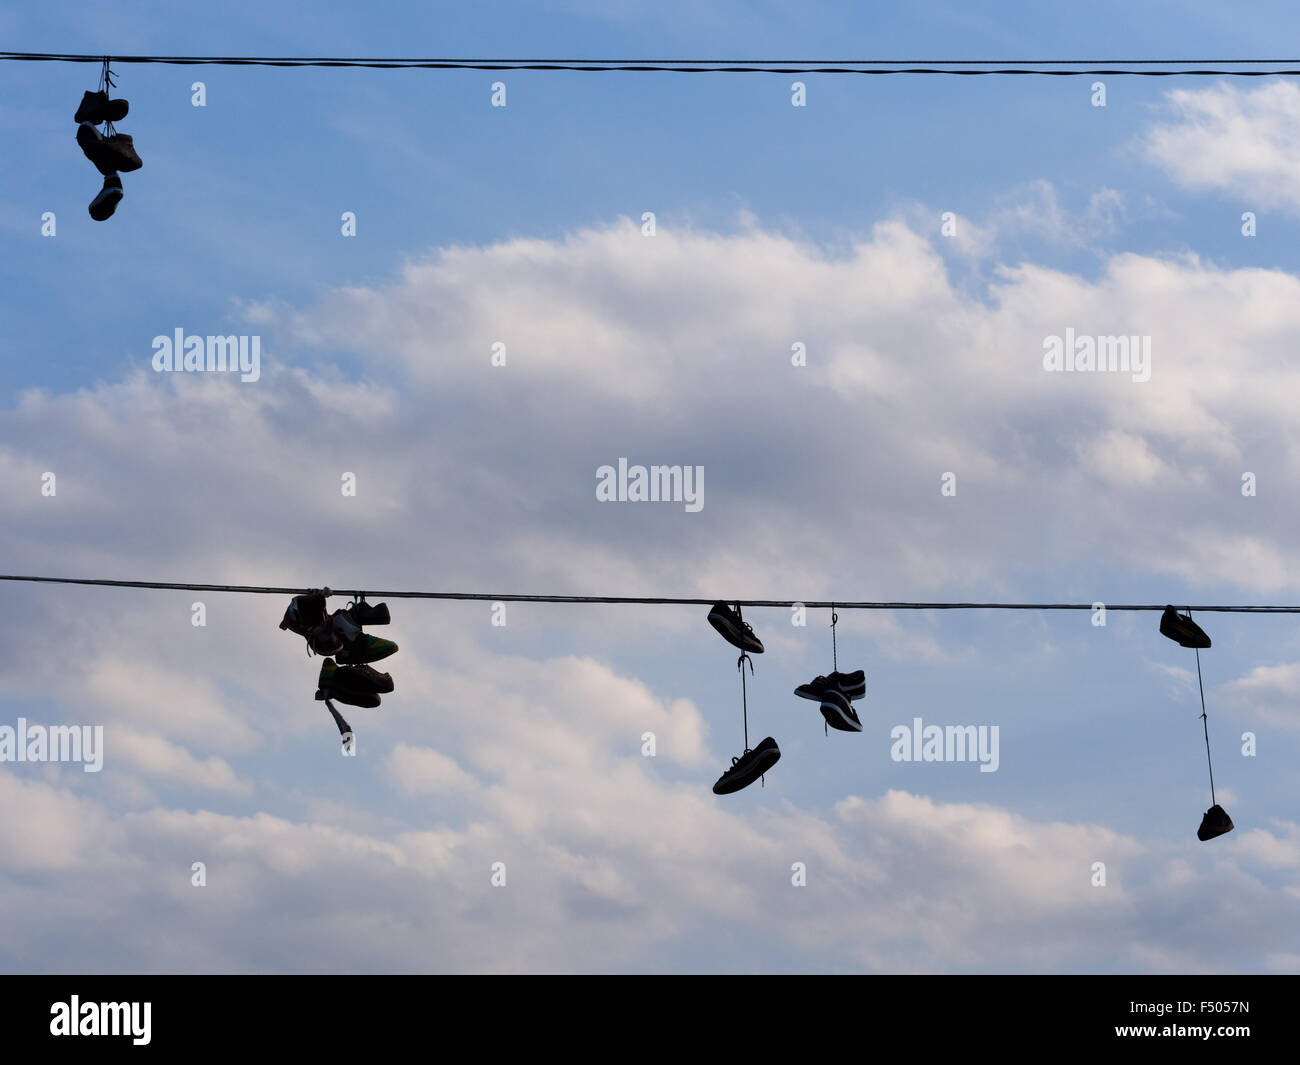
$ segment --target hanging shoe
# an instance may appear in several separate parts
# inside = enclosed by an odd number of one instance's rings
[[[713,792],[720,795],[733,793],[742,789],[755,781],[779,761],[780,751],[775,740],[768,736],[754,750],[744,752],[740,758],[733,758],[731,767],[725,771],[713,787]]]
[[[1234,825],[1226,811],[1220,805],[1215,804],[1205,813],[1197,834],[1198,840],[1205,841],[1227,833],[1233,830]]]
[[[104,140],[118,160],[116,170],[123,172],[130,172],[140,169],[143,165],[142,161],[134,149],[133,138],[130,134],[114,133]]]
[[[1162,615],[1159,628],[1161,634],[1187,648],[1205,649],[1211,647],[1211,639],[1189,616],[1178,613],[1171,604],[1166,607]]]
[[[335,674],[333,682],[335,687],[346,690],[378,694],[390,693],[394,691],[394,683],[390,674],[380,672],[369,665],[351,665],[340,667]]]
[[[377,694],[347,691],[336,689],[332,689],[328,695],[322,690],[318,690],[315,695],[316,701],[332,700],[349,705],[365,708],[378,708],[381,704],[381,697]]]
[[[331,698],[349,705],[371,708],[380,706],[379,691],[392,691],[392,679],[371,669],[370,673],[387,682],[387,687],[382,687],[357,667],[339,667],[333,658],[326,658],[322,664],[318,680],[317,700]]]
[[[120,177],[114,172],[106,176],[102,188],[88,206],[89,215],[96,221],[103,221],[111,217],[124,194]]]
[[[865,674],[862,669],[849,673],[832,672],[827,678],[829,682],[837,686],[851,701],[864,697],[866,691]]]
[[[390,656],[398,651],[398,646],[394,641],[388,640],[369,634],[359,633],[353,641],[337,653],[338,663],[350,665],[374,662]]]
[[[799,697],[813,701],[821,701],[827,692],[837,687],[828,677],[818,675],[813,681],[799,686],[794,690],[794,694]]]
[[[142,161],[134,149],[132,136],[125,134],[115,133],[105,138],[94,125],[83,123],[78,126],[76,138],[85,155],[104,176],[116,172],[131,172],[142,168]]]
[[[386,603],[370,604],[363,601],[358,601],[351,606],[348,611],[357,626],[391,624],[391,619],[389,609]]]
[[[365,694],[389,693],[393,691],[393,682],[389,674],[381,673],[367,665],[338,665],[333,658],[325,658],[318,680],[318,687],[327,692],[332,691],[358,692]]]
[[[738,610],[734,610],[722,602],[716,602],[707,618],[713,626],[730,644],[750,653],[763,653],[764,649],[763,644],[754,634],[751,627],[743,621]]]
[[[93,92],[88,90],[83,93],[83,99],[74,117],[74,121],[79,124],[83,122],[98,125],[108,122],[120,122],[129,112],[129,102],[124,99],[109,99],[107,92],[103,91]]]
[[[825,694],[820,705],[821,712],[828,725],[842,731],[862,732],[862,725],[847,696],[838,688],[829,688]]]
[[[76,139],[83,152],[96,168],[105,176],[118,170],[111,152],[107,149],[105,139],[96,127],[88,123],[80,123],[78,127]]]
[[[827,676],[818,676],[810,683],[801,685],[794,690],[794,694],[802,698],[820,702],[829,690],[838,690],[852,700],[864,697],[866,688],[864,672],[859,670],[853,673],[842,673],[834,672]]]
[[[292,599],[279,626],[282,630],[286,629],[304,637],[309,637],[325,620],[326,598],[318,591],[297,596]]]

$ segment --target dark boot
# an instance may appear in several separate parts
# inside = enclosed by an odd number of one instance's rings
[[[83,122],[98,125],[108,122],[116,123],[126,117],[129,110],[129,102],[124,99],[109,99],[106,91],[84,91],[83,99],[73,119],[79,124]]]

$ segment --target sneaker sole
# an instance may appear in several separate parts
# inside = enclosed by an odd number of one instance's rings
[[[715,794],[732,794],[747,787],[764,775],[780,760],[781,754],[779,748],[773,747],[763,752],[761,757],[745,770],[743,774],[726,774],[715,783],[713,790]]]
[[[717,632],[725,639],[734,646],[750,653],[763,653],[764,649],[762,643],[755,637],[748,638],[735,630],[732,624],[728,619],[710,615],[709,620]]]
[[[828,725],[841,731],[862,732],[862,726],[860,722],[849,716],[836,704],[823,702],[820,707],[822,713]]]

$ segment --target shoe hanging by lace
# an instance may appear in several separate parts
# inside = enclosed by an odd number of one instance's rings
[[[106,55],[103,59],[98,91],[103,92],[106,100],[110,97],[110,90],[116,87],[115,74],[111,69],[111,57]],[[115,128],[112,122],[106,118],[104,125],[104,135],[109,136],[115,134]]]
[[[832,601],[831,608],[831,626],[832,644],[833,672],[838,674],[837,653],[836,627],[838,622],[838,615],[835,609],[835,605]],[[828,722],[824,721],[824,734],[828,739]]]
[[[754,670],[752,657],[746,652],[742,651],[737,663],[742,683],[742,709],[744,733],[744,746],[742,755],[750,753],[748,738],[747,715],[747,695],[744,665],[748,660],[752,676]],[[761,786],[765,788],[765,773],[761,778]]]
[[[1207,766],[1211,788],[1212,806],[1217,805],[1213,776],[1210,743],[1208,736],[1208,720],[1204,695],[1203,684],[1199,654],[1199,648],[1195,648],[1198,677],[1198,685],[1202,707],[1202,718],[1207,756]],[[1189,619],[1191,615],[1190,609],[1188,615]]]

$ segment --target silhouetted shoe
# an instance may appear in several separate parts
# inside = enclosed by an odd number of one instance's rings
[[[801,685],[794,690],[794,694],[802,698],[820,702],[829,690],[839,690],[851,700],[862,698],[865,694],[865,677],[862,669],[852,673],[842,673],[834,672],[828,676],[818,676],[811,682]]]
[[[371,669],[367,675],[360,667],[339,667],[332,658],[327,657],[323,662],[318,681],[318,690],[315,697],[319,700],[334,699],[345,704],[368,708],[378,707],[380,703],[379,691],[392,691],[392,679]],[[388,687],[382,687],[375,678],[383,678]]]
[[[861,732],[862,728],[860,720],[853,709],[849,697],[838,688],[829,688],[821,701],[820,709],[828,725],[842,731]]]
[[[360,632],[353,641],[338,652],[336,656],[340,664],[355,665],[377,661],[390,656],[398,651],[398,645],[393,641]]]
[[[305,637],[310,637],[314,631],[322,625],[326,616],[326,597],[318,591],[297,596],[292,599],[279,626],[282,630],[286,629]]]
[[[1161,619],[1159,630],[1161,634],[1185,647],[1202,649],[1211,647],[1211,641],[1207,634],[1189,617],[1176,611],[1173,606],[1166,606]]]
[[[819,675],[810,682],[799,686],[793,691],[796,696],[806,699],[820,702],[827,692],[837,686],[827,677]]]
[[[353,620],[358,626],[375,625],[383,625],[391,623],[391,616],[386,603],[372,604],[363,601],[353,604],[349,611]]]
[[[114,153],[118,160],[116,170],[122,172],[130,172],[140,169],[143,164],[134,147],[132,135],[121,133],[115,133],[106,138],[105,142]]]
[[[111,173],[136,171],[142,167],[142,161],[134,149],[131,135],[117,133],[105,138],[96,127],[88,123],[83,123],[78,126],[76,138],[84,153],[100,172],[106,176]]]
[[[387,693],[393,691],[393,683],[390,674],[381,673],[367,665],[336,665],[334,658],[325,658],[318,681],[318,686],[326,692],[337,691],[358,692],[368,694]]]
[[[753,783],[780,760],[780,751],[774,738],[768,737],[761,742],[756,749],[744,752],[740,758],[733,758],[731,767],[725,771],[713,787],[713,792],[718,795],[733,793]]]
[[[124,195],[120,178],[115,172],[106,176],[101,190],[89,204],[88,209],[90,216],[97,221],[106,220],[114,214],[117,205]]]
[[[749,624],[744,622],[739,613],[722,602],[716,602],[707,618],[713,626],[730,644],[750,653],[763,653],[764,649],[763,644],[754,634]]]
[[[129,102],[124,99],[110,99],[105,91],[84,91],[83,99],[74,117],[75,122],[99,125],[105,122],[118,122],[125,118],[129,110]]]
[[[378,708],[381,704],[381,697],[377,694],[347,691],[332,688],[328,695],[322,690],[317,691],[315,697],[317,701],[332,700],[349,705],[365,708]]]
[[[1198,840],[1205,841],[1227,833],[1233,830],[1234,825],[1226,811],[1220,805],[1215,804],[1205,813],[1197,834]]]
[[[394,692],[394,683],[390,674],[380,672],[369,665],[354,665],[340,668],[336,674],[335,685],[352,690],[382,694]]]
[[[866,687],[864,670],[858,670],[850,673],[842,673],[834,672],[826,678],[853,701],[865,696]]]

